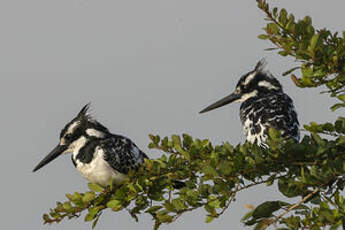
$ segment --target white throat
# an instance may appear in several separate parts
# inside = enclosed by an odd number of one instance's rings
[[[81,148],[85,146],[88,140],[87,139],[85,136],[82,136],[80,137],[69,145],[68,149],[65,151],[73,154],[73,159],[76,159],[76,157],[79,152]]]

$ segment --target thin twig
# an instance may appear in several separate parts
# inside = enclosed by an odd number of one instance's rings
[[[265,180],[257,181],[259,182],[254,182],[248,185],[241,187],[237,190],[237,192],[251,187],[257,185],[266,183],[271,180],[273,179],[271,177]],[[274,177],[274,180],[277,179],[287,176],[285,175],[280,175],[282,176],[278,176]]]
[[[284,212],[275,218],[275,220],[270,223],[269,224],[267,227],[272,224],[276,223],[278,221],[284,216],[290,212],[292,210],[298,207],[303,204],[303,203],[314,195],[321,190],[319,189],[321,188],[316,188],[316,189],[303,198],[301,201],[291,206]]]
[[[217,214],[217,218],[218,217],[224,213],[229,207],[230,205],[233,201],[235,199],[235,195],[236,195],[239,190],[240,192],[240,185],[238,184],[235,190],[236,191],[231,192],[230,198],[229,199],[226,204],[223,208],[221,212]]]

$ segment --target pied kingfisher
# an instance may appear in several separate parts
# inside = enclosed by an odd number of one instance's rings
[[[76,117],[63,128],[60,134],[60,143],[34,168],[34,172],[50,162],[60,155],[68,153],[72,153],[72,162],[81,174],[92,183],[96,183],[105,187],[112,180],[114,184],[120,184],[125,180],[130,169],[137,169],[144,161],[147,157],[145,153],[138,148],[129,138],[123,136],[110,133],[107,128],[93,118],[88,112],[89,104],[86,104],[81,110]]]
[[[204,109],[200,113],[208,112],[209,111],[233,102],[242,102],[240,109],[240,116],[246,137],[247,141],[254,143],[262,147],[267,147],[266,143],[265,143],[268,137],[268,131],[270,127],[274,128],[281,131],[282,136],[287,138],[291,137],[298,142],[300,137],[299,130],[299,124],[292,100],[288,95],[284,93],[281,85],[277,79],[272,74],[267,71],[263,71],[266,64],[264,58],[257,63],[255,69],[242,76],[238,82],[235,91],[229,95]]]

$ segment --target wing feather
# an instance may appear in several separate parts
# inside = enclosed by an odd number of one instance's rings
[[[128,138],[123,136],[118,135],[114,135],[102,141],[101,145],[105,153],[104,158],[109,164],[112,168],[123,174],[127,174],[130,169],[136,170],[143,162],[145,157],[147,158],[146,154],[142,151]]]

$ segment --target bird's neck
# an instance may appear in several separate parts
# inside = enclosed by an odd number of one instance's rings
[[[95,139],[88,139],[82,147],[76,151],[73,152],[72,159],[74,163],[80,162],[84,163],[88,163],[91,162],[94,157],[94,153],[96,152],[96,148],[99,144],[99,140]]]

